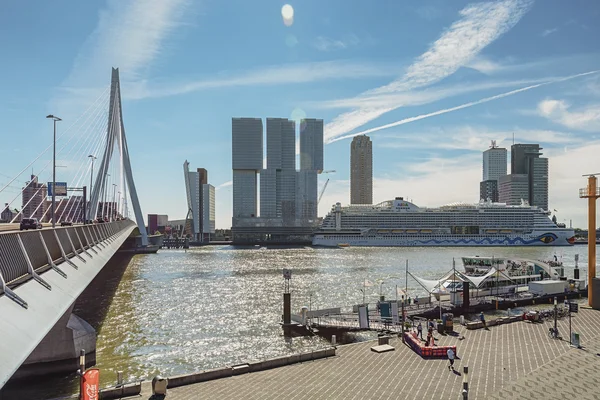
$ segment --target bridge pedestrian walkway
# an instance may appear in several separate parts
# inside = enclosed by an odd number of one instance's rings
[[[379,354],[370,351],[373,341],[337,347],[337,356],[264,371],[251,373],[169,389],[167,398],[175,400],[210,399],[357,399],[462,399],[463,365],[469,365],[469,399],[526,398],[530,399],[595,398],[600,378],[594,373],[600,366],[600,358],[595,354],[600,352],[600,312],[581,308],[572,321],[574,331],[581,334],[583,349],[573,349],[567,341],[555,340],[548,337],[548,329],[553,323],[536,324],[525,322],[517,322],[492,327],[488,330],[468,330],[461,326],[455,326],[456,336],[436,335],[439,345],[453,344],[457,346],[458,359],[455,364],[456,372],[448,371],[448,360],[424,360],[395,337],[390,344],[396,347],[395,351]],[[559,329],[563,336],[568,336],[568,319],[559,320]],[[150,384],[143,384],[141,399],[151,398]]]

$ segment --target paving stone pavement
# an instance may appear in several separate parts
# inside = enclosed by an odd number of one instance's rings
[[[396,347],[396,351],[379,354],[369,351],[374,342],[366,342],[338,347],[335,357],[185,386],[168,390],[167,400],[216,399],[341,399],[346,400],[361,399],[462,399],[463,365],[469,365],[469,399],[562,399],[567,398],[600,399],[600,355],[600,311],[581,308],[572,320],[573,330],[580,333],[583,350],[571,348],[568,341],[549,339],[548,330],[553,323],[534,324],[527,322],[517,322],[473,331],[454,325],[459,336],[439,336],[439,345],[456,344],[459,359],[455,363],[456,372],[448,371],[448,360],[424,360],[416,354],[397,337],[389,343]],[[569,330],[568,317],[558,322],[560,333],[567,338]],[[149,385],[144,385],[142,395],[130,399],[149,399],[151,394]]]

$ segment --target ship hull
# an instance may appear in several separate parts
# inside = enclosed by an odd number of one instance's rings
[[[557,231],[545,230],[543,231],[535,231],[530,234],[524,234],[486,236],[482,235],[441,235],[421,236],[417,237],[408,235],[368,236],[357,234],[324,233],[316,232],[313,238],[313,246],[337,247],[341,245],[373,247],[425,247],[429,246],[434,247],[482,247],[495,246],[499,247],[522,246],[569,246],[573,245],[572,239],[574,235],[573,230],[565,230]]]

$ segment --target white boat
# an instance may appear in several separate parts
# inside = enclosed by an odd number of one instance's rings
[[[568,246],[574,244],[574,230],[557,225],[549,217],[550,213],[537,207],[530,206],[524,203],[518,206],[511,206],[503,203],[481,202],[476,204],[456,203],[436,208],[419,207],[411,202],[399,197],[394,200],[387,201],[374,205],[355,205],[343,206],[339,203],[335,204],[313,236],[313,245],[335,247],[340,243],[347,243],[352,246]]]
[[[528,284],[533,281],[538,281],[546,279],[559,281],[561,276],[560,269],[563,263],[557,260],[550,262],[510,257],[489,257],[473,256],[471,257],[462,257],[463,270],[454,269],[438,280],[428,280],[412,275],[422,287],[435,296],[437,300],[450,300],[454,303],[462,303],[463,289],[465,283],[469,285],[469,293],[470,297],[497,296],[527,292],[529,289]],[[568,281],[563,281],[565,288]]]

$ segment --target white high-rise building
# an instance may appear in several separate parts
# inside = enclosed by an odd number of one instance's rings
[[[372,204],[373,199],[372,190],[373,183],[372,182],[373,171],[372,152],[372,143],[369,137],[365,135],[354,136],[351,145],[351,191],[350,189],[351,204]]]
[[[189,164],[187,160],[184,163],[184,174],[188,207],[188,212],[186,219],[191,219],[191,228],[193,236],[193,240],[207,243],[215,232],[215,189],[213,185],[208,184],[208,173],[206,169],[198,167],[197,171],[189,171]]]
[[[248,218],[257,217],[257,174],[263,167],[263,126],[261,118],[232,118],[232,158],[233,180],[233,226],[236,218]]]
[[[215,194],[215,187],[210,184],[202,184],[202,225],[203,241],[209,241],[211,237],[215,234],[216,225]]]
[[[495,141],[492,141],[491,148],[483,152],[483,181],[493,180],[497,180],[501,177],[507,175],[507,149],[496,147]]]

